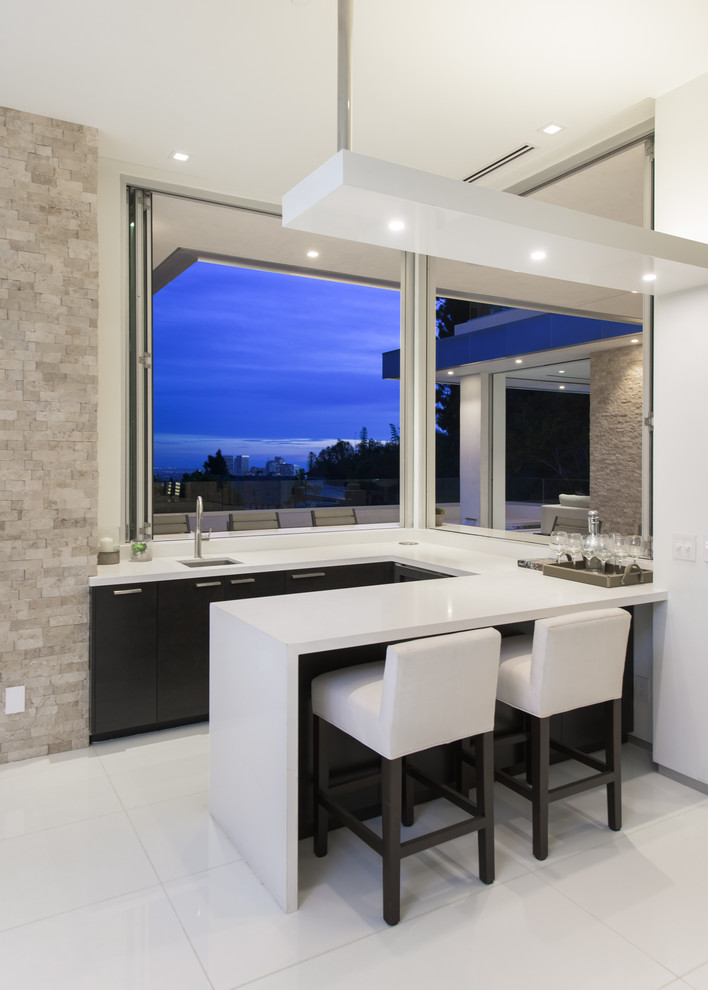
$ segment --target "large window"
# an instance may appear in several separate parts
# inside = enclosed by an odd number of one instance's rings
[[[651,338],[648,308],[642,296],[437,260],[436,274],[438,290],[436,340],[436,495],[438,521],[450,526],[546,535],[556,519],[569,517],[566,506],[596,507],[605,525],[616,531],[650,533],[650,386]],[[641,142],[526,193],[537,199],[638,224],[650,222],[650,144]]]
[[[151,314],[151,377],[149,449],[152,535],[169,539],[194,530],[196,497],[203,497],[204,527],[216,533],[298,528],[319,524],[373,524],[399,521],[399,384],[382,376],[382,354],[398,346],[400,338],[400,296],[397,285],[388,279],[367,277],[341,247],[328,253],[328,243],[318,243],[319,258],[311,242],[283,230],[277,217],[156,195],[152,197],[154,275]]]

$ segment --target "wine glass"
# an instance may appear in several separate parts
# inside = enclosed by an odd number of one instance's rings
[[[626,536],[624,544],[626,555],[632,558],[633,565],[638,566],[638,558],[641,554],[642,550],[642,537],[638,534],[634,534]]]
[[[620,566],[622,557],[625,556],[625,539],[623,535],[619,533],[611,533],[608,538],[610,545],[612,548],[612,555],[618,568]]]
[[[609,540],[605,537],[601,537],[599,544],[596,547],[596,556],[600,563],[600,569],[602,573],[606,573],[607,564],[614,554],[613,548]]]
[[[571,559],[571,564],[575,564],[576,556],[581,553],[582,543],[582,535],[578,532],[570,532],[568,536],[566,547],[567,551],[570,555]]]
[[[586,569],[591,572],[598,572],[599,568],[596,566],[591,568],[591,561],[595,559],[599,559],[598,549],[600,541],[596,535],[590,534],[582,536],[581,547],[581,552],[586,564]]]
[[[568,538],[568,533],[564,531],[553,531],[549,537],[549,545],[551,549],[556,555],[556,563],[560,565],[562,557],[566,550],[566,546]]]

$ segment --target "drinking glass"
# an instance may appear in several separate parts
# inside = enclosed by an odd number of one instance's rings
[[[596,567],[591,567],[591,561],[595,559],[599,560],[598,548],[600,541],[597,536],[590,534],[582,536],[581,547],[581,553],[586,562],[586,570],[597,572],[602,568]]]
[[[576,556],[581,553],[582,545],[582,535],[578,532],[573,532],[568,534],[566,546],[567,551],[570,555],[571,559],[571,563],[575,563]]]
[[[641,554],[642,550],[642,539],[641,535],[635,534],[626,536],[624,545],[626,555],[632,558],[633,565],[637,565],[638,558]]]
[[[622,557],[625,556],[625,537],[619,533],[611,533],[608,538],[610,545],[612,548],[612,555],[617,566],[620,566]]]
[[[600,569],[602,573],[606,573],[606,565],[614,554],[614,551],[608,538],[602,537],[600,542],[596,548],[596,556],[600,562]]]
[[[562,556],[565,553],[568,536],[567,532],[563,531],[553,531],[549,537],[549,545],[550,547],[556,555],[556,563],[560,564]]]

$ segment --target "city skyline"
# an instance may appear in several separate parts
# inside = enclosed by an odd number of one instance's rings
[[[399,422],[399,383],[381,378],[381,354],[399,346],[399,296],[398,291],[321,279],[197,262],[156,294],[153,301],[154,371],[154,462],[156,466],[201,464],[218,449],[234,456],[249,456],[252,466],[262,467],[277,455],[298,466],[306,466],[310,450],[316,453],[340,439],[356,442],[363,427],[373,439],[388,440],[391,425]]]

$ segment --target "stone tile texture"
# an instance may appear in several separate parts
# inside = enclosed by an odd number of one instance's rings
[[[0,427],[0,555],[2,582],[0,601],[0,763],[76,749],[88,744],[88,674],[89,670],[88,577],[95,572],[97,535],[97,334],[98,298],[97,189],[98,137],[95,129],[0,107],[0,321],[2,332]],[[26,687],[26,711],[5,715],[5,688],[20,685]]]
[[[642,348],[634,345],[591,354],[590,456],[591,472],[590,494],[592,507],[598,510],[604,533],[618,532],[628,534],[640,532],[642,480],[642,417],[643,367]]]

